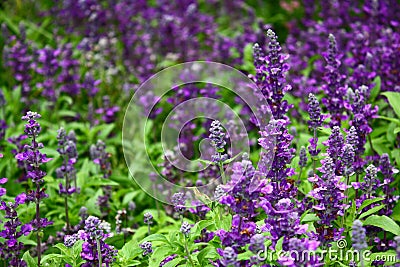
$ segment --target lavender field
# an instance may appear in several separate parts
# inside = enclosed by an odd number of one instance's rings
[[[0,266],[33,267],[126,267],[130,266],[171,267],[180,266],[229,267],[400,266],[400,2],[396,0],[325,0],[176,0],[2,0],[0,7]]]

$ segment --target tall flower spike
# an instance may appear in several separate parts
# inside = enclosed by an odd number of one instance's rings
[[[228,266],[235,266],[233,267],[239,266],[239,264],[237,260],[237,254],[233,248],[232,247],[228,247],[223,250],[223,254],[222,265],[227,267]]]
[[[9,202],[1,201],[0,206],[0,210],[5,210],[4,223],[4,229],[0,232],[0,236],[5,240],[0,242],[1,257],[4,261],[4,265],[11,266],[26,266],[26,262],[24,260],[20,259],[20,255],[24,248],[24,244],[18,240],[21,236],[25,235],[25,236],[29,235],[33,228],[30,223],[26,224],[22,224],[19,218],[17,211],[18,206],[25,203],[26,198],[26,194],[22,193],[16,197],[14,202]]]
[[[264,245],[265,237],[261,234],[256,234],[251,237],[250,242],[249,250],[256,254],[262,250],[266,249],[264,247]]]
[[[321,109],[320,104],[318,100],[315,96],[314,94],[310,93],[308,97],[308,111],[310,118],[310,119],[308,122],[310,128],[315,129],[322,126],[323,118],[322,114],[321,113]]]
[[[352,245],[355,250],[360,251],[361,251],[367,248],[368,247],[366,241],[366,231],[363,226],[361,221],[360,220],[356,220],[353,222],[352,231]]]
[[[25,125],[25,132],[31,139],[31,144],[24,147],[24,151],[15,156],[17,159],[25,162],[27,166],[27,177],[30,178],[35,185],[35,190],[29,190],[27,196],[28,201],[35,203],[36,207],[36,214],[35,218],[31,223],[34,229],[39,232],[42,229],[52,224],[47,218],[40,218],[40,202],[49,196],[45,193],[45,188],[40,187],[44,182],[44,178],[46,174],[40,167],[43,164],[51,160],[41,153],[39,149],[43,148],[43,144],[37,142],[37,137],[41,131],[41,127],[37,120],[37,119],[41,117],[39,113],[28,111],[21,119],[27,121]],[[37,242],[38,266],[40,267],[41,255],[41,239],[40,234],[37,234]]]
[[[299,165],[302,169],[303,168],[307,165],[307,159],[306,150],[304,146],[302,146],[300,150],[299,161]]]
[[[350,175],[353,171],[353,167],[354,159],[355,155],[353,146],[349,144],[345,144],[342,151],[342,156],[341,156],[344,169],[344,173],[346,176]]]
[[[215,148],[215,153],[212,157],[213,162],[221,162],[225,161],[228,157],[229,156],[225,153],[225,147],[226,143],[225,138],[225,133],[223,132],[223,128],[218,120],[216,120],[212,122],[210,129],[210,133],[209,137],[211,141],[211,145]]]
[[[308,149],[311,156],[315,157],[319,155],[320,149],[317,148],[318,142],[317,132],[317,128],[322,126],[323,121],[324,117],[321,114],[321,110],[320,105],[318,100],[315,96],[314,94],[310,93],[308,97],[308,111],[310,118],[308,122],[309,126],[312,129],[313,133],[313,137],[308,141],[310,141],[310,145]],[[315,161],[313,162],[314,170],[315,172]]]
[[[325,79],[326,83],[323,87],[327,97],[322,100],[323,103],[327,108],[331,117],[330,126],[340,126],[342,121],[345,117],[343,116],[344,106],[345,105],[344,98],[346,95],[347,90],[342,84],[342,78],[339,71],[340,62],[338,58],[338,53],[336,40],[334,35],[329,34],[329,41],[328,52],[326,58],[327,63],[326,70]]]
[[[185,211],[186,210],[185,203],[186,199],[185,195],[181,192],[177,193],[175,193],[172,197],[171,201],[174,207],[175,212],[179,214],[177,215],[182,215]]]
[[[396,204],[400,197],[400,196],[394,194],[395,189],[396,188],[390,185],[394,182],[394,170],[391,164],[389,156],[387,153],[383,153],[379,161],[379,170],[382,174],[383,175],[383,179],[382,188],[385,195],[385,198],[383,202],[386,206],[385,210],[381,210],[381,214],[382,212],[387,213],[384,215],[390,216]]]
[[[338,126],[334,126],[332,129],[332,132],[328,140],[324,143],[328,146],[327,151],[328,155],[336,162],[340,156],[341,155],[344,142],[344,138]]]

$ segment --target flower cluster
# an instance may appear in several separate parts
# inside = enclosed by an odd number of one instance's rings
[[[100,166],[100,170],[104,179],[108,179],[112,173],[110,160],[111,154],[106,151],[106,146],[104,142],[99,139],[95,145],[91,145],[90,150],[90,155],[94,163]],[[111,196],[112,190],[111,186],[105,185],[107,186],[103,186],[103,191],[104,195],[98,197],[98,204],[101,210],[103,216],[106,216],[110,207],[109,201]]]
[[[363,249],[367,248],[366,237],[366,231],[363,227],[362,223],[360,220],[356,220],[353,222],[352,231],[352,245],[355,250],[360,251],[365,250]]]
[[[9,202],[1,201],[0,206],[0,210],[5,210],[5,218],[7,220],[4,224],[4,230],[0,231],[0,236],[5,240],[0,243],[0,258],[4,260],[6,264],[8,261],[8,266],[21,267],[28,266],[24,260],[20,259],[20,255],[24,248],[24,244],[17,239],[24,235],[26,236],[30,234],[33,230],[31,223],[23,224],[20,220],[17,211],[18,206],[23,205],[26,201],[26,194],[22,193],[15,198],[14,202]]]
[[[76,165],[78,155],[76,145],[76,137],[74,131],[70,131],[67,136],[67,134],[63,127],[58,130],[57,140],[58,139],[58,147],[57,151],[58,151],[63,160],[62,166],[56,169],[56,173],[58,178],[65,179],[65,186],[61,182],[59,185],[60,191],[59,189],[60,194],[70,195],[74,193],[79,190],[76,186],[76,174],[75,163]],[[74,186],[71,185],[73,182]]]
[[[107,238],[111,236],[110,231],[110,225],[94,216],[89,216],[84,223],[84,229],[73,235],[68,235],[64,237],[64,242],[67,247],[71,247],[78,240],[83,240],[81,256],[86,262],[82,266],[88,267],[93,266],[99,266],[103,264],[108,267],[114,262],[116,257],[117,251],[113,246],[108,245],[105,241]]]
[[[228,155],[225,153],[225,148],[226,142],[224,138],[225,138],[225,134],[222,127],[220,122],[218,121],[213,121],[211,125],[210,131],[210,135],[209,137],[211,141],[211,145],[213,146],[215,150],[216,155],[215,153],[212,157],[213,162],[223,162],[228,159]]]

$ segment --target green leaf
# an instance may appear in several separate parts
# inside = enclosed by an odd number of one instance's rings
[[[30,254],[29,251],[26,251],[23,255],[22,259],[26,262],[28,267],[36,267],[38,266],[36,261],[34,259]]]
[[[393,118],[389,117],[382,116],[378,116],[378,118],[386,120],[397,123],[399,126],[400,124],[400,120],[398,119]]]
[[[304,216],[305,217],[301,219],[301,222],[311,222],[320,220],[319,217],[314,214],[307,214]]]
[[[399,119],[400,117],[400,93],[396,92],[383,92],[382,95],[386,96],[389,102],[389,103],[393,109]]]
[[[365,220],[363,224],[366,225],[370,225],[375,226],[381,228],[386,231],[390,232],[396,235],[400,235],[400,228],[398,224],[390,218],[384,215],[380,216],[376,215],[372,215]]]
[[[129,261],[128,262],[126,266],[127,266],[127,267],[140,265],[142,263],[140,261],[136,260],[131,260]]]
[[[398,202],[394,208],[393,210],[392,217],[395,220],[399,222],[400,222],[400,202]]]
[[[359,219],[361,219],[375,213],[385,207],[385,205],[380,205],[375,207],[374,207],[363,213],[359,216]]]
[[[209,246],[200,251],[198,255],[197,256],[198,261],[201,263],[206,262],[206,259],[216,259],[220,257],[218,253],[217,253],[215,248],[210,246]]]
[[[373,81],[374,87],[371,89],[370,98],[371,101],[375,100],[375,98],[379,95],[381,88],[381,79],[378,75]]]
[[[384,198],[383,197],[380,197],[372,199],[367,199],[363,201],[363,202],[359,208],[358,210],[359,212],[363,210],[363,209],[369,205],[371,205],[373,203],[384,200]]]
[[[167,267],[174,267],[178,265],[183,259],[181,257],[177,257],[179,258],[176,258],[173,260],[169,262],[162,266]]]
[[[165,259],[165,257],[172,254],[173,252],[170,246],[160,246],[162,247],[157,247],[152,254],[149,260],[149,267],[159,267],[161,262]]]
[[[109,179],[105,179],[101,177],[97,176],[92,176],[94,177],[88,177],[86,183],[85,182],[85,187],[92,186],[104,186],[108,185],[113,186],[118,186],[119,184]]]
[[[246,252],[239,254],[237,260],[241,261],[242,260],[249,260],[251,257],[252,256],[255,254],[249,250],[246,251]]]
[[[276,251],[278,252],[283,250],[283,245],[284,237],[281,237],[277,242],[275,247],[275,251]]]
[[[56,254],[48,254],[44,256],[41,259],[41,264],[46,264],[46,262],[51,260],[58,259],[64,259],[68,258],[64,255]]]
[[[211,220],[203,220],[198,222],[193,226],[192,231],[195,235],[199,235],[201,231],[209,226],[214,224],[215,223]]]
[[[61,243],[59,243],[53,246],[57,248],[62,252],[62,254],[70,256],[71,253],[70,252],[68,248],[63,244]]]
[[[120,255],[128,260],[129,260],[136,257],[141,254],[142,250],[138,247],[138,244],[136,240],[132,239],[132,240],[126,243],[119,252]]]
[[[144,238],[142,242],[147,241],[151,242],[156,241],[167,243],[169,243],[169,241],[164,235],[160,234],[153,234],[149,236],[145,238]]]

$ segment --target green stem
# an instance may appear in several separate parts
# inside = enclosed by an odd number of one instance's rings
[[[97,238],[96,240],[97,245],[97,249],[98,257],[99,267],[102,267],[102,260],[101,249],[100,242]]]
[[[66,195],[64,199],[65,208],[66,228],[66,232],[69,233],[70,233],[70,227],[68,207],[68,198]]]
[[[38,263],[38,267],[42,266],[41,265],[41,244],[40,227],[40,205],[39,200],[36,200],[36,219],[37,229],[37,249]],[[37,194],[39,194],[40,190],[40,186],[41,185],[37,184]]]
[[[221,174],[223,184],[226,184],[227,182],[223,166],[223,163],[221,162],[219,162],[219,167]]]
[[[189,261],[192,267],[196,267],[195,266],[193,262],[189,252],[188,247],[187,237],[186,236],[184,237],[185,241],[185,250]]]
[[[298,180],[301,181],[302,169],[303,169],[301,166],[300,171],[298,176]]]

